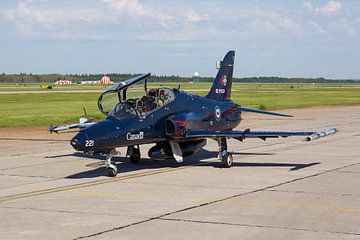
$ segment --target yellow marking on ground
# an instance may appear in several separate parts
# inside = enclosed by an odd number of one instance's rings
[[[2,202],[19,199],[42,195],[52,193],[68,191],[74,189],[104,184],[117,182],[119,181],[148,176],[163,173],[181,170],[197,166],[208,164],[210,162],[201,162],[201,163],[193,165],[179,167],[175,168],[171,168],[155,170],[139,173],[132,174],[118,177],[92,181],[83,183],[74,184],[66,186],[50,188],[41,190],[39,190],[23,193],[0,197],[0,202]]]
[[[138,199],[149,201],[163,201],[170,202],[168,201],[175,202],[173,201],[182,202],[187,202],[192,201],[205,202],[209,201],[210,202],[216,200],[216,198],[211,199],[207,198],[206,200],[200,198],[198,199],[194,198],[192,195],[186,196],[164,195],[158,195],[160,194],[153,195],[146,194],[141,193],[137,193],[137,195],[125,193],[117,193],[106,191],[85,191],[82,189],[72,189],[70,190],[66,190],[66,192],[71,194],[84,196],[99,197],[111,197],[119,199],[117,200],[119,201],[128,199],[132,199],[135,197]]]

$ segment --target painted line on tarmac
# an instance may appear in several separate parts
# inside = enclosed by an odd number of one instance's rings
[[[142,177],[163,173],[181,170],[197,166],[209,164],[209,162],[202,162],[197,164],[179,167],[174,168],[162,169],[155,170],[127,175],[114,178],[110,178],[82,183],[65,186],[46,189],[29,192],[0,197],[0,202],[2,202],[19,199],[26,198],[58,192],[62,192],[71,190],[79,188],[94,186],[103,184],[112,183],[120,181],[125,180]]]

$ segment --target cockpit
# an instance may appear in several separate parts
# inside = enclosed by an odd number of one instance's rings
[[[146,74],[125,81],[113,86],[99,96],[98,105],[101,112],[108,116],[114,117],[120,120],[129,119],[137,117],[143,118],[150,113],[166,105],[175,99],[174,90],[167,88],[154,88],[147,91],[147,83],[146,78],[151,74]],[[145,80],[144,89],[139,89],[138,84],[134,84],[144,79]]]
[[[170,102],[174,99],[174,94],[172,90],[165,88],[159,89],[152,89],[145,95],[140,98],[132,98],[124,100],[118,102],[109,114],[109,116],[113,116],[120,120],[132,118],[138,116],[143,117],[157,109],[164,106]]]

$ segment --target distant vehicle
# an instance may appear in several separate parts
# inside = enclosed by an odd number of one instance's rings
[[[42,89],[52,89],[52,86],[50,86],[47,84],[41,84],[40,87]]]
[[[89,154],[101,153],[106,155],[105,163],[108,176],[116,176],[118,167],[110,160],[117,147],[127,147],[127,153],[132,163],[138,163],[140,159],[140,145],[154,143],[155,145],[149,150],[148,154],[151,159],[161,160],[173,158],[180,163],[186,157],[194,154],[204,147],[208,138],[216,140],[219,146],[218,159],[222,161],[223,167],[228,168],[232,166],[233,158],[227,147],[227,138],[233,138],[242,142],[247,138],[258,138],[262,139],[295,136],[306,136],[306,142],[338,132],[335,128],[323,132],[305,131],[254,131],[249,129],[241,130],[233,130],[242,121],[241,112],[248,112],[285,117],[293,117],[289,115],[240,106],[230,99],[233,73],[235,51],[229,51],[221,62],[217,64],[219,71],[208,94],[204,97],[192,94],[176,88],[172,89],[164,87],[147,90],[147,80],[151,73],[140,75],[116,84],[101,94],[98,100],[98,107],[101,112],[106,115],[106,119],[99,122],[93,122],[83,118],[79,124],[50,127],[50,132],[57,132],[68,129],[79,128],[79,133],[69,141],[74,149]],[[129,98],[127,89],[140,81],[144,81],[144,93],[143,97]]]

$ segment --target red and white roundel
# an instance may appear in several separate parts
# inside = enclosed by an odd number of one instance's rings
[[[224,76],[221,76],[220,81],[221,86],[226,86],[227,82],[226,75],[222,75]]]
[[[221,111],[219,107],[217,105],[215,108],[215,117],[217,121],[220,121],[221,117]]]

